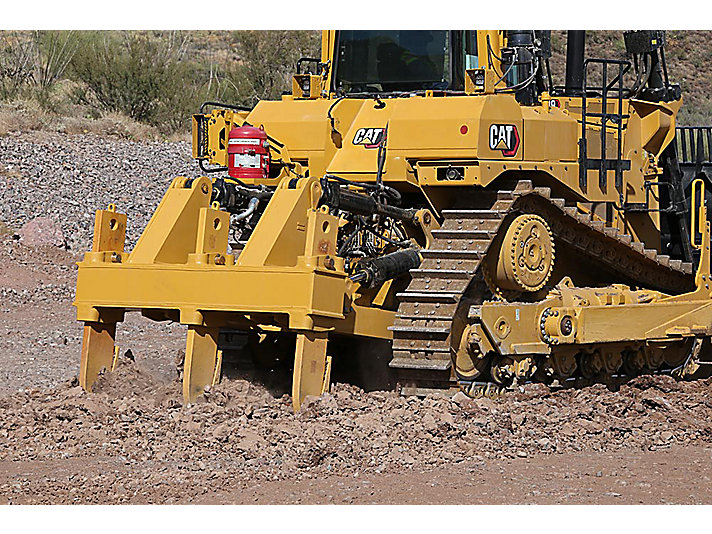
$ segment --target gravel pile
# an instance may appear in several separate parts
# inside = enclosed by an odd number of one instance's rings
[[[637,378],[614,393],[599,385],[580,390],[552,391],[536,384],[500,400],[469,399],[460,394],[453,399],[402,397],[390,392],[364,392],[353,386],[336,384],[331,393],[308,399],[301,413],[293,415],[288,396],[274,397],[268,390],[241,379],[225,380],[194,405],[182,407],[179,382],[160,384],[127,359],[115,373],[101,377],[93,393],[87,394],[72,381],[57,389],[18,393],[0,400],[0,461],[33,461],[111,457],[130,468],[140,490],[150,487],[152,496],[172,494],[187,483],[199,488],[202,480],[249,482],[320,477],[328,475],[356,476],[360,473],[396,473],[406,469],[524,457],[528,455],[628,449],[653,450],[678,445],[712,443],[712,404],[709,400],[710,380],[682,384],[664,376]],[[100,498],[114,502],[128,501],[132,495],[106,495],[113,481],[100,475],[82,483],[80,499],[85,503]],[[8,484],[0,492],[13,492]]]
[[[67,251],[50,246],[26,247],[11,239],[0,240],[0,312],[6,312],[21,306],[45,307],[50,303],[65,302],[69,304],[73,301],[76,278],[74,262],[79,260],[80,256]]]
[[[80,252],[90,248],[95,210],[114,202],[118,210],[129,215],[127,234],[127,248],[132,248],[173,178],[180,175],[195,176],[201,174],[190,154],[190,142],[137,142],[91,135],[66,135],[33,132],[0,137],[0,220],[15,233],[26,223],[41,215],[59,221],[69,250]]]

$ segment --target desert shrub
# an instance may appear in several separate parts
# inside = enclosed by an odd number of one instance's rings
[[[0,32],[0,102],[32,102],[41,110],[72,120],[42,120],[72,130],[85,127],[85,120],[101,120],[108,115],[121,116],[158,128],[165,133],[188,130],[191,116],[204,100],[215,100],[228,103],[251,105],[262,99],[279,98],[280,94],[291,87],[291,76],[298,58],[317,55],[319,47],[319,31],[155,32],[143,31],[56,31],[11,32]]]
[[[291,75],[295,72],[296,62],[302,57],[318,57],[320,46],[320,33],[316,31],[286,31],[282,30],[260,31],[234,31],[234,40],[239,58],[239,62],[233,73],[235,86],[240,91],[235,96],[239,103],[252,104],[257,100],[279,98],[283,91],[291,89]]]
[[[103,110],[122,113],[133,119],[153,124],[159,121],[167,100],[185,91],[184,80],[187,76],[187,65],[181,62],[188,39],[179,32],[170,32],[162,39],[153,39],[148,35],[135,32],[84,32],[79,36],[77,50],[70,62],[71,75],[84,84],[87,90],[82,96],[88,104],[97,103]]]
[[[33,36],[33,43],[36,50],[35,55],[33,82],[36,88],[38,100],[42,102],[51,102],[51,95],[58,83],[64,79],[65,73],[77,50],[77,42],[74,31],[36,31]]]
[[[64,79],[65,71],[75,51],[75,41],[71,31],[44,31],[22,32],[0,32],[0,100],[9,101],[19,98],[32,98],[44,109],[48,109],[53,105],[52,97],[56,85]]]
[[[35,65],[35,48],[34,43],[25,32],[8,31],[0,34],[0,100],[5,101],[12,100],[20,96],[23,90],[31,83]]]

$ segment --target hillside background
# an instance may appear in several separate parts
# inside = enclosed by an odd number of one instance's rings
[[[95,32],[73,31],[0,31],[0,136],[14,131],[45,130],[66,133],[104,133],[130,138],[184,138],[190,129],[190,117],[204,100],[212,100],[249,105],[260,99],[275,98],[288,89],[296,60],[301,57],[318,55],[320,36],[319,31],[113,31]],[[682,86],[685,103],[679,116],[680,124],[712,124],[711,82],[712,31],[668,31],[667,58],[670,78]],[[625,50],[621,31],[589,31],[587,57],[625,58]],[[553,52],[552,65],[557,83],[563,81],[565,58],[565,31],[554,31],[552,39]]]

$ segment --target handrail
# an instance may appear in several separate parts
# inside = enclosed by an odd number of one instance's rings
[[[694,248],[700,250],[703,245],[702,239],[697,244],[697,235],[703,236],[704,232],[702,228],[702,224],[706,224],[707,220],[706,214],[705,197],[705,185],[703,179],[695,179],[692,183],[691,208],[691,243]]]

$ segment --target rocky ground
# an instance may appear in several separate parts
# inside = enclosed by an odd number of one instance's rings
[[[135,143],[85,136],[58,138],[37,135],[36,139],[0,137],[0,218],[7,229],[0,241],[0,503],[682,503],[712,503],[712,380],[681,384],[668,377],[639,377],[614,392],[603,387],[553,390],[535,384],[497,401],[483,400],[400,397],[392,392],[364,392],[352,385],[337,383],[329,394],[308,401],[300,414],[292,415],[289,397],[239,373],[221,383],[193,406],[182,407],[175,363],[182,353],[184,331],[180,325],[155,324],[131,315],[120,327],[117,341],[123,355],[117,372],[101,377],[93,393],[86,394],[77,385],[81,330],[71,308],[78,252],[90,242],[93,209],[114,200],[129,212],[129,238],[133,243],[174,173],[195,173],[183,144]],[[67,246],[30,245],[24,239],[23,226],[40,216],[56,220]]]
[[[93,135],[64,136],[60,134],[43,132],[23,132],[0,137],[0,190],[2,194],[0,205],[0,220],[12,233],[21,233],[22,227],[36,217],[47,217],[59,224],[69,250],[80,252],[90,247],[95,210],[114,202],[118,211],[130,214],[127,226],[127,246],[133,246],[174,176],[198,176],[200,170],[190,157],[190,143],[137,142]]]

